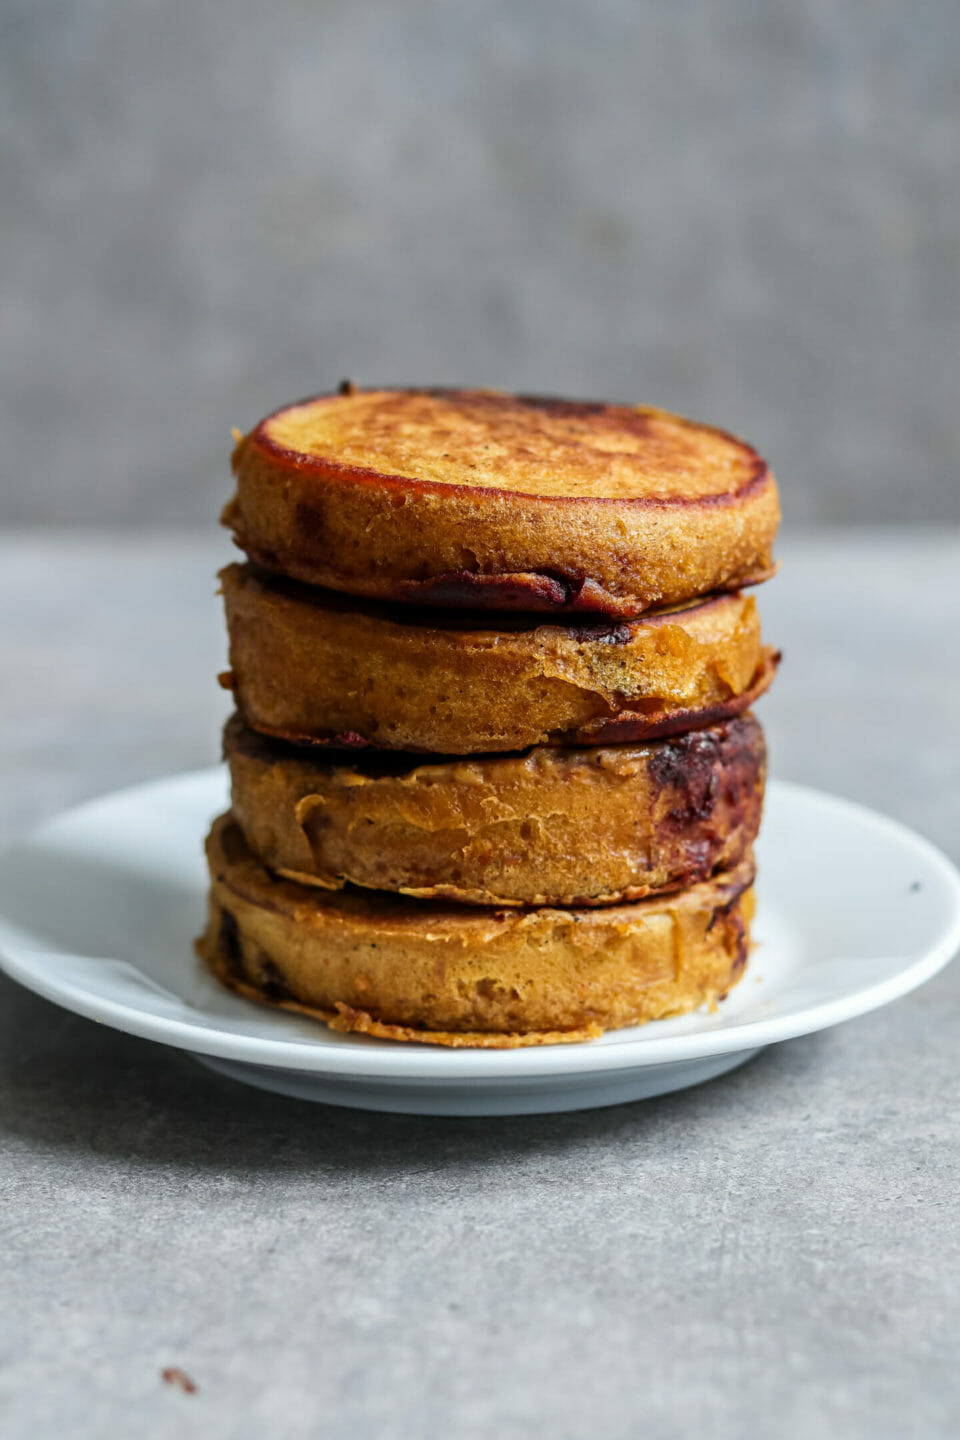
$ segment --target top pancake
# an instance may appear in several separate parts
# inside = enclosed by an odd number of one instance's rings
[[[318,397],[274,413],[239,442],[233,459],[239,490],[223,515],[243,549],[262,565],[308,582],[351,593],[425,603],[532,609],[592,610],[622,616],[766,578],[772,568],[771,548],[779,517],[775,482],[754,449],[725,433],[654,409],[504,395],[488,391],[377,390]]]

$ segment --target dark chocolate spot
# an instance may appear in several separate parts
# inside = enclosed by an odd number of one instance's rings
[[[720,865],[727,864],[751,842],[759,825],[763,791],[765,752],[762,730],[751,715],[660,743],[651,757],[648,770],[658,790],[652,809],[657,835],[665,850],[675,853],[684,884],[708,878]]]
[[[292,995],[284,975],[274,961],[267,957],[261,956],[258,962],[260,987],[267,998],[277,1001],[292,999]]]
[[[241,975],[243,967],[243,959],[238,927],[235,916],[228,909],[221,909],[218,944],[220,955],[234,975]]]
[[[324,536],[325,528],[323,517],[320,511],[312,505],[302,501],[297,504],[295,512],[296,524],[304,539],[311,543],[319,543]]]
[[[715,730],[693,732],[662,743],[650,760],[650,774],[659,791],[669,789],[676,797],[666,818],[680,828],[687,828],[692,821],[705,819],[713,811],[719,787],[717,763],[720,758],[721,742],[720,734]]]
[[[584,622],[564,627],[573,640],[591,643],[617,645],[625,644],[635,637],[636,627],[628,623],[623,623],[612,625],[601,620]]]

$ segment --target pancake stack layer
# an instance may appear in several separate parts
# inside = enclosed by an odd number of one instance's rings
[[[487,391],[360,391],[352,387],[276,412],[239,441],[233,458],[238,490],[223,516],[248,559],[221,572],[232,667],[222,678],[237,700],[223,740],[232,780],[232,810],[215,822],[206,846],[211,877],[209,923],[197,949],[222,982],[246,997],[312,1015],[337,1029],[442,1045],[504,1047],[576,1040],[719,1001],[741,976],[748,956],[754,862],[765,775],[764,733],[748,708],[770,683],[778,656],[762,643],[754,599],[742,590],[770,576],[779,509],[774,477],[751,447],[729,435],[655,410],[509,396]]]

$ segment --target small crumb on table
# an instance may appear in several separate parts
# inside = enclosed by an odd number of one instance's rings
[[[176,1366],[164,1368],[161,1373],[161,1378],[167,1384],[179,1387],[185,1394],[194,1394],[197,1390],[197,1386],[190,1376],[182,1369]]]

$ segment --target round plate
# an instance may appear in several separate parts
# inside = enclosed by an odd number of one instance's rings
[[[940,852],[903,826],[852,803],[782,782],[770,784],[758,856],[756,943],[745,977],[717,1009],[610,1033],[595,1042],[504,1051],[450,1050],[337,1034],[312,1021],[245,1002],[220,987],[193,956],[192,941],[204,922],[206,880],[201,841],[211,817],[227,806],[227,776],[218,767],[119,792],[64,814],[9,851],[0,864],[0,963],[10,976],[63,1007],[130,1033],[185,1049],[218,1071],[280,1093],[362,1108],[447,1115],[530,1113],[585,1108],[642,1098],[701,1082],[736,1066],[767,1044],[828,1027],[897,999],[939,971],[960,943],[960,874]]]

